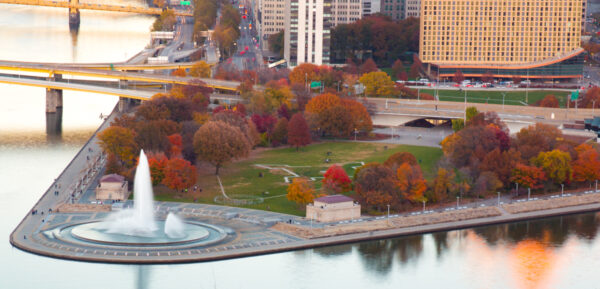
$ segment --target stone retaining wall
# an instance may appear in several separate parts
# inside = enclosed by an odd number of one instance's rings
[[[372,231],[419,226],[433,224],[455,221],[497,216],[501,215],[500,209],[494,207],[468,209],[423,215],[391,218],[388,223],[388,219],[382,219],[374,221],[366,221],[354,223],[344,224],[327,225],[322,228],[313,228],[284,223],[279,223],[273,226],[273,229],[289,234],[308,239],[335,236]]]
[[[512,214],[519,213],[542,210],[566,207],[572,206],[576,206],[585,204],[598,203],[600,202],[600,194],[596,193],[594,194],[582,195],[550,199],[531,201],[509,204],[502,205],[503,208],[508,212]]]
[[[107,205],[85,204],[61,204],[57,210],[58,212],[65,213],[91,212],[107,212],[111,211],[111,205]]]

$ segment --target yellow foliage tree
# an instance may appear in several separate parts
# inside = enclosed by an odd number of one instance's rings
[[[380,71],[373,72],[367,73],[361,76],[359,80],[365,87],[365,94],[368,96],[378,97],[383,96],[388,96],[394,94],[394,83],[388,74],[384,72]]]
[[[287,199],[295,202],[301,205],[305,205],[313,201],[315,194],[315,190],[311,181],[306,178],[293,178],[292,183],[288,186],[287,193]]]
[[[190,68],[190,73],[189,71],[190,76],[203,78],[207,78],[211,77],[211,69],[210,65],[203,61],[199,61]]]

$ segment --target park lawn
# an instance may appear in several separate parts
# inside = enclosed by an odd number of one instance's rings
[[[254,153],[250,158],[225,165],[220,172],[220,177],[226,194],[233,199],[246,198],[265,198],[263,203],[252,205],[244,205],[243,207],[266,210],[296,215],[304,215],[304,210],[294,202],[288,201],[286,197],[288,184],[284,182],[284,177],[291,175],[283,171],[284,165],[291,166],[286,168],[301,176],[316,178],[315,185],[316,190],[320,190],[322,174],[331,164],[340,164],[352,179],[354,172],[354,167],[358,167],[362,163],[377,162],[381,163],[394,153],[404,151],[410,152],[416,157],[420,164],[425,178],[430,179],[434,177],[433,169],[442,155],[442,151],[437,148],[357,142],[325,142],[310,145],[297,151],[293,148],[279,148],[262,150]],[[215,204],[215,197],[222,195],[214,173],[214,167],[208,165],[199,167],[198,186],[204,191],[200,192],[175,192],[161,185],[155,188],[155,199],[163,201],[192,202],[196,198],[198,202],[203,203]],[[256,164],[271,165],[272,170],[256,167]],[[324,162],[326,158],[330,159],[329,163]],[[332,152],[328,157],[327,152]],[[263,176],[259,177],[260,172]]]
[[[467,102],[479,103],[502,104],[502,91],[490,91],[480,90],[474,91],[470,90],[466,90],[467,94]],[[528,92],[528,105],[534,105],[538,101],[544,98],[546,95],[551,94],[555,95],[559,101],[561,107],[566,107],[566,97],[571,93],[564,91],[540,90],[534,90]],[[438,90],[438,94],[441,101],[449,101],[464,102],[465,90],[460,91],[458,90]],[[511,91],[506,91],[505,102],[506,105],[524,105],[526,99],[526,95],[525,91]],[[420,92],[427,93],[435,96],[435,89],[420,89]]]

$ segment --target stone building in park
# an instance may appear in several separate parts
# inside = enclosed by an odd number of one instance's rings
[[[488,75],[498,78],[545,79],[580,79],[583,73],[584,51],[580,46],[582,31],[582,20],[586,10],[586,0],[449,0],[421,0],[420,19],[420,47],[419,58],[426,65],[425,69],[432,78],[451,78],[459,69],[466,78],[476,78]]]
[[[98,187],[96,187],[96,200],[127,200],[129,196],[128,183],[123,176],[116,174],[110,174],[102,177],[99,182]]]
[[[313,219],[320,222],[333,222],[347,220],[357,219],[361,217],[361,206],[355,202],[352,198],[342,195],[333,195],[329,196],[326,196],[315,199],[313,204],[306,205],[306,219]]]

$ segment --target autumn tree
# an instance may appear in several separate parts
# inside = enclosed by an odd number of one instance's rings
[[[182,190],[189,187],[193,186],[196,182],[197,175],[195,166],[194,166],[189,162],[183,159],[179,158],[175,158],[168,160],[164,169],[164,178],[162,181],[163,184],[172,189],[177,190]]]
[[[444,168],[439,168],[430,190],[427,194],[427,199],[432,202],[442,202],[448,200],[451,195],[454,191],[454,185],[453,180],[455,176],[453,172]]]
[[[278,119],[273,129],[272,136],[271,135],[273,145],[276,145],[283,144],[287,143],[288,127],[288,119],[284,117]]]
[[[378,97],[389,96],[393,94],[395,85],[388,74],[382,71],[377,71],[368,73],[362,75],[359,80],[361,84],[365,85],[365,95],[374,97]]]
[[[578,182],[592,182],[600,179],[600,155],[597,149],[591,145],[587,144],[582,144],[576,147],[577,154],[577,158],[572,164],[573,170],[574,180]]]
[[[409,201],[414,202],[422,200],[425,192],[427,188],[426,181],[424,180],[419,164],[411,165],[407,162],[400,164],[397,170],[398,185],[399,193],[401,194],[401,198]]]
[[[209,121],[204,125],[195,133],[193,142],[195,150],[199,158],[212,164],[216,167],[215,175],[219,173],[219,168],[224,164],[232,160],[247,156],[251,147],[250,143],[244,134],[239,128],[221,121]]]
[[[504,184],[508,184],[512,173],[512,169],[520,162],[521,158],[520,152],[519,152],[514,149],[503,151],[498,147],[487,154],[484,158],[480,166],[480,171],[489,171],[495,173],[498,179]]]
[[[559,142],[563,137],[562,132],[557,127],[540,123],[535,124],[522,129],[516,134],[516,138],[514,140],[514,147],[521,152],[522,158],[527,161],[536,156],[541,152],[550,151],[556,148]]]
[[[299,147],[307,145],[311,143],[311,138],[309,129],[305,119],[302,113],[295,113],[292,117],[288,124],[287,130],[288,132],[287,141],[291,146],[295,146],[298,152]]]
[[[537,102],[536,103],[537,106],[543,107],[547,107],[558,108],[560,107],[558,99],[553,95],[552,94],[548,94],[541,100]]]
[[[408,76],[412,79],[416,79],[420,74],[421,68],[421,64],[417,62],[413,62],[413,63],[410,67]]]
[[[342,193],[347,192],[351,190],[351,181],[346,172],[343,168],[337,165],[331,165],[325,173],[322,181],[324,189],[329,192],[338,193]]]
[[[151,175],[152,183],[155,186],[161,183],[165,176],[165,168],[167,164],[168,160],[164,153],[148,153],[148,161]]]
[[[402,61],[399,59],[397,59],[394,63],[392,67],[393,74],[397,79],[402,80],[408,80],[406,79],[401,79],[404,78],[406,77],[401,77],[401,73],[406,73]]]
[[[156,151],[169,152],[171,148],[171,144],[169,141],[168,136],[176,133],[179,129],[179,125],[173,121],[167,120],[154,120],[150,121],[141,121],[136,124],[135,129],[135,141],[140,147],[148,151]]]
[[[152,29],[154,31],[173,31],[176,21],[177,21],[176,16],[173,10],[171,9],[165,9],[155,21],[153,24]]]
[[[465,113],[466,117],[466,121],[467,123],[471,121],[473,118],[479,114],[479,112],[476,107],[472,107],[467,107]]]
[[[475,191],[477,199],[482,195],[486,195],[490,193],[497,192],[495,191],[503,186],[502,182],[497,177],[496,173],[489,171],[484,171],[479,174],[473,185],[473,190]]]
[[[138,152],[138,147],[134,139],[134,132],[130,129],[118,126],[110,126],[98,134],[99,144],[104,151],[115,156],[118,162],[129,167],[133,166],[136,157]]]
[[[367,208],[374,208],[378,210],[387,205],[393,205],[394,199],[397,189],[397,178],[394,172],[387,167],[380,164],[367,164],[356,171],[355,184],[355,190],[357,193],[359,201]]]
[[[537,157],[533,159],[533,163],[537,166],[544,170],[546,177],[551,180],[556,184],[563,184],[566,182],[568,183],[571,179],[573,172],[571,165],[571,156],[566,152],[556,149],[555,150],[544,152],[540,152]]]
[[[542,187],[542,182],[546,180],[546,177],[543,170],[540,168],[519,163],[518,163],[512,171],[512,175],[510,179],[511,182],[517,183],[523,187],[534,189]]]
[[[465,78],[461,70],[457,70],[454,74],[453,79],[454,82],[459,84],[463,82],[465,79]]]
[[[208,64],[204,61],[200,61],[196,63],[190,68],[190,73],[189,71],[190,76],[202,78],[210,78],[211,74],[211,68],[209,64]]]
[[[487,72],[483,74],[481,78],[483,82],[489,83],[493,82],[494,78],[494,76],[492,72]]]
[[[490,126],[469,126],[445,138],[441,143],[444,154],[455,167],[460,168],[473,165],[482,161],[487,154],[493,150],[500,147],[501,143],[496,136],[496,130]]]
[[[332,93],[324,93],[316,96],[311,99],[306,105],[305,109],[307,113],[314,114],[318,114],[327,109],[328,108],[338,105],[341,103],[340,97]]]
[[[365,132],[371,132],[373,125],[371,117],[366,107],[361,103],[353,99],[341,99],[341,104],[344,108],[351,118],[351,128],[357,129],[358,131]]]
[[[401,165],[405,163],[407,163],[412,166],[417,164],[417,161],[414,155],[409,152],[399,152],[392,154],[384,163],[384,165],[389,167],[393,170],[395,170]]]
[[[181,77],[186,77],[186,72],[184,68],[179,68],[175,70],[171,73],[172,76]]]
[[[371,72],[375,72],[379,70],[377,67],[376,63],[374,62],[372,58],[370,58],[368,59],[360,65],[360,73],[363,74],[369,73]]]
[[[307,63],[302,63],[294,68],[290,73],[289,78],[291,84],[298,84],[307,85],[306,83],[310,84],[313,81],[319,81],[320,79],[319,74],[319,70],[318,66],[313,64]]]
[[[522,81],[521,77],[517,75],[516,75],[512,77],[512,80],[515,85],[519,85]]]
[[[315,191],[313,184],[309,179],[305,178],[292,178],[292,184],[288,185],[287,192],[287,199],[303,206],[314,201]]]
[[[283,57],[284,47],[284,29],[281,29],[280,31],[276,33],[269,36],[268,41],[268,46],[270,51],[276,54],[280,57]]]

